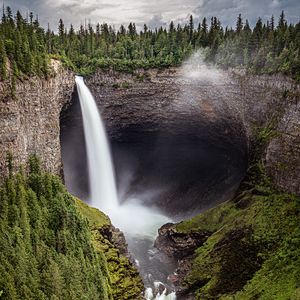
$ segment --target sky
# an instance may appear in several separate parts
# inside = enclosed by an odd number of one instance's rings
[[[115,26],[116,30],[122,24],[126,25],[130,22],[135,22],[138,28],[142,28],[143,24],[146,23],[152,28],[166,25],[172,20],[176,23],[186,23],[191,13],[194,17],[195,22],[199,22],[205,15],[208,19],[212,16],[216,16],[220,19],[223,26],[234,26],[237,17],[241,12],[243,19],[248,19],[251,25],[255,24],[258,17],[268,20],[273,14],[277,19],[283,9],[285,11],[287,20],[293,23],[299,22],[300,18],[300,0],[5,0],[1,0],[6,6],[10,6],[14,11],[19,10],[26,15],[26,11],[31,11],[39,16],[40,23],[45,26],[49,23],[52,29],[56,31],[59,18],[62,18],[67,26],[72,24],[76,27],[87,22],[94,24],[106,22]]]

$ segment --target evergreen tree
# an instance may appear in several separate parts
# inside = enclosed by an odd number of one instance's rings
[[[297,58],[300,41],[300,34],[299,23],[295,25],[287,24],[284,13],[281,13],[277,27],[275,28],[273,16],[265,25],[260,18],[252,30],[247,19],[244,23],[240,14],[237,19],[235,29],[222,27],[217,17],[212,17],[209,27],[205,17],[195,31],[193,16],[189,17],[187,24],[175,26],[174,22],[170,22],[167,28],[157,28],[151,31],[146,24],[138,34],[134,23],[129,23],[127,31],[123,24],[117,32],[107,24],[96,24],[95,28],[89,23],[82,24],[77,32],[72,25],[67,29],[62,19],[59,20],[57,35],[48,27],[46,31],[40,26],[38,18],[34,19],[32,13],[29,14],[29,21],[23,18],[19,11],[14,18],[11,9],[7,8],[3,12],[2,20],[0,24],[0,76],[2,80],[8,77],[9,66],[15,66],[14,77],[11,81],[28,76],[48,77],[50,56],[58,57],[68,68],[84,74],[94,72],[97,67],[109,67],[124,71],[131,71],[136,68],[166,67],[179,64],[196,49],[206,48],[206,60],[225,67],[243,65],[247,67],[258,66],[251,71],[260,72],[278,72],[280,63],[285,55],[281,54],[285,48],[289,50],[289,63],[285,63],[284,72],[295,77],[298,69],[292,65],[299,60],[293,58],[293,52]]]
[[[2,80],[6,80],[7,78],[7,57],[3,40],[0,34],[0,76]]]
[[[242,18],[240,13],[237,19],[236,26],[236,33],[239,34],[242,32],[243,27],[243,23]]]
[[[194,24],[193,17],[194,16],[190,15],[189,24],[189,42],[193,43],[193,38],[194,28]]]

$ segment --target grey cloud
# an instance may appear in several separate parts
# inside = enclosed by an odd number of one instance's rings
[[[205,0],[194,9],[194,13],[200,17],[205,17],[216,16],[220,18],[221,22],[225,25],[233,26],[235,24],[235,20],[238,14],[242,14],[244,18],[249,20],[250,24],[254,25],[259,16],[265,20],[268,19],[273,15],[277,18],[284,9],[288,20],[292,22],[298,22],[300,14],[300,7],[297,0],[279,1],[281,0],[254,0],[250,1],[246,0],[215,0],[213,1]]]
[[[78,27],[85,19],[91,20],[92,23],[101,22],[108,22],[117,27],[122,23],[125,25],[132,21],[139,25],[146,23],[151,27],[160,26],[164,26],[172,20],[176,22],[187,22],[189,15],[192,13],[196,21],[200,20],[205,16],[208,18],[215,16],[219,17],[223,25],[234,26],[237,15],[241,13],[244,19],[248,19],[253,26],[259,16],[265,19],[270,18],[272,14],[277,18],[282,10],[285,10],[286,14],[288,20],[294,23],[299,22],[300,10],[299,0],[193,0],[114,0],[113,2],[108,0],[5,0],[5,4],[11,6],[15,11],[18,9],[25,13],[28,9],[39,15],[40,22],[45,26],[49,22],[52,28],[57,28],[59,18],[63,18],[67,26],[71,23]]]
[[[163,26],[163,27],[167,25],[167,24],[163,19],[161,14],[157,15],[154,15],[147,23],[148,27],[152,29],[158,28],[162,26]]]

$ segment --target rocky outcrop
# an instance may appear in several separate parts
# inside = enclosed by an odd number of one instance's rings
[[[34,77],[24,81],[17,81],[16,86],[15,97],[11,96],[9,83],[5,82],[0,82],[0,173],[5,174],[6,170],[5,163],[8,152],[12,152],[15,165],[24,165],[30,154],[37,154],[41,159],[45,170],[57,174],[61,173],[61,165],[60,143],[59,138],[60,132],[59,119],[62,108],[67,102],[71,100],[71,96],[74,86],[73,73],[66,70],[56,61],[52,61],[52,66],[55,72],[55,76],[47,80]]]
[[[131,257],[128,250],[128,246],[125,239],[124,233],[117,228],[116,228],[111,224],[104,226],[99,229],[100,234],[119,250],[120,254],[125,256],[129,259],[131,259]]]
[[[190,299],[182,285],[186,276],[191,269],[193,258],[194,253],[197,248],[201,247],[212,234],[212,232],[207,230],[194,231],[188,232],[182,232],[177,229],[177,224],[167,223],[161,227],[158,231],[158,235],[155,241],[154,245],[160,252],[164,254],[170,259],[176,262],[177,267],[174,273],[168,276],[168,280],[175,286],[177,295],[177,296],[181,296],[185,297],[181,299]]]
[[[200,294],[203,299],[213,299],[234,298],[239,299],[280,298],[281,294],[283,298],[297,299],[299,288],[297,281],[298,270],[300,265],[299,254],[299,239],[295,238],[299,236],[299,205],[300,197],[281,192],[269,186],[267,182],[260,182],[256,189],[241,192],[233,201],[228,201],[191,219],[175,224],[168,224],[159,229],[159,236],[156,244],[161,251],[165,251],[172,257],[178,257],[177,251],[183,249],[177,260],[177,270],[168,277],[174,283],[178,300],[196,299]],[[189,241],[185,246],[191,245],[192,253],[181,243],[196,233],[200,235],[199,241]],[[174,243],[177,239],[168,238],[175,234],[182,237],[178,239],[178,247]],[[204,243],[201,236],[202,232],[210,232]],[[248,205],[239,205],[246,202]],[[193,247],[198,244],[197,250]]]
[[[193,254],[195,250],[203,244],[212,233],[212,232],[204,230],[200,231],[191,232],[187,233],[179,232],[176,227],[176,224],[169,223],[162,226],[158,231],[158,236],[155,241],[155,247],[168,256],[179,260],[189,256]]]
[[[104,256],[107,263],[108,273],[108,281],[111,288],[113,299],[120,299],[129,300],[133,299],[140,300],[144,298],[142,296],[144,288],[142,280],[134,263],[133,263],[127,248],[127,244],[123,233],[112,225],[110,219],[103,213],[97,209],[89,206],[80,200],[75,198],[75,202],[78,209],[81,213],[89,222],[93,244],[97,252]]]
[[[285,112],[283,117],[279,122],[274,138],[271,141],[267,149],[266,162],[268,172],[278,187],[288,192],[300,195],[300,122],[300,97],[298,101],[291,105],[289,107]]]

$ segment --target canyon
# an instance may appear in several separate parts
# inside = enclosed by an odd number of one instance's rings
[[[299,100],[300,86],[290,79],[281,75],[251,75],[242,70],[230,70],[200,69],[196,74],[185,68],[172,68],[164,70],[138,70],[129,75],[111,70],[100,70],[85,79],[101,111],[112,146],[118,179],[118,186],[122,188],[122,176],[127,169],[122,164],[122,158],[126,157],[133,168],[136,175],[130,184],[132,191],[124,189],[123,193],[143,193],[137,188],[156,189],[162,181],[166,180],[161,187],[172,186],[168,191],[150,197],[159,208],[178,219],[194,216],[232,198],[242,206],[246,199],[237,198],[243,187],[239,185],[247,172],[248,163],[256,154],[265,164],[267,173],[278,189],[296,195],[300,195],[300,123],[300,105]],[[9,95],[6,82],[0,84],[1,97],[0,102],[1,129],[0,136],[1,151],[0,156],[0,170],[4,175],[7,153],[12,152],[15,166],[24,164],[30,154],[38,154],[46,171],[65,177],[67,187],[70,174],[76,174],[75,184],[69,187],[70,192],[86,200],[89,192],[82,124],[74,82],[74,74],[54,61],[55,76],[47,80],[33,78],[23,82],[17,82],[15,98]],[[178,277],[172,279],[180,292],[184,278],[191,267],[191,256],[217,229],[207,228],[187,233],[178,224],[166,224],[160,229],[156,247],[171,257],[179,260]],[[247,231],[237,230],[230,235],[239,248],[241,239],[252,235]],[[113,248],[119,248],[123,255],[130,259],[122,236]],[[256,153],[256,141],[259,134],[266,144],[262,153]],[[150,167],[156,158],[160,167],[154,168],[153,173],[143,174],[142,169]],[[116,229],[105,229],[102,233],[111,237]],[[192,296],[192,289],[182,292],[184,299]],[[186,149],[193,150],[188,157],[182,156]],[[232,244],[224,238],[219,246]],[[218,218],[220,225],[225,220],[223,215]],[[253,275],[258,268],[248,272]],[[235,290],[241,289],[244,281]],[[145,203],[150,206],[149,200],[145,199]],[[148,156],[154,151],[153,157]]]

